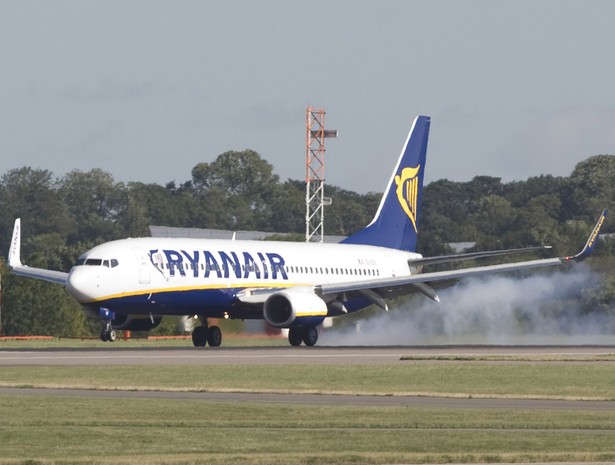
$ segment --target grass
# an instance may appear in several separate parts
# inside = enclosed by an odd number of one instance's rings
[[[555,461],[615,460],[615,412],[513,411],[418,408],[364,408],[279,405],[238,405],[214,402],[161,400],[152,405],[150,400],[116,399],[111,405],[107,399],[31,396],[0,396],[0,463],[69,463],[74,464],[115,463],[300,464],[464,462],[528,460]]]
[[[100,389],[129,389],[207,391],[325,393],[392,395],[410,395],[555,399],[615,400],[615,371],[611,363],[567,363],[563,364],[495,362],[487,363],[448,362],[431,364],[419,362],[399,365],[349,365],[343,366],[327,365],[250,365],[232,366],[222,365],[185,367],[174,365],[138,366],[87,366],[77,367],[55,366],[29,367],[0,367],[0,386],[23,387],[54,387]]]
[[[447,409],[431,407],[384,407],[238,403],[199,400],[141,399],[46,396],[42,390],[40,395],[0,395],[0,465],[94,464],[185,465],[196,464],[281,465],[520,462],[615,462],[615,410],[587,410]],[[0,367],[0,385],[13,386],[206,391],[295,392],[370,394],[383,395],[411,394],[450,396],[615,400],[615,373],[612,356],[480,356],[413,356],[397,365],[297,365],[233,366],[32,366]]]

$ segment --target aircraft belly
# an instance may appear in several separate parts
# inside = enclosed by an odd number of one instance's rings
[[[117,312],[155,314],[176,314],[180,315],[191,314],[204,314],[208,312],[224,312],[234,303],[237,290],[231,289],[194,289],[188,290],[159,291],[151,294],[127,295],[98,301],[99,306],[111,309]]]

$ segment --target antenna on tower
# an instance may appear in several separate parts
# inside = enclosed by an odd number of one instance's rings
[[[306,242],[324,241],[324,205],[331,205],[332,199],[324,197],[325,138],[337,138],[338,130],[325,130],[325,110],[309,107],[306,112]]]

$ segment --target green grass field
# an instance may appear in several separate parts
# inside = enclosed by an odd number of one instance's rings
[[[427,407],[363,407],[241,403],[189,400],[113,399],[46,395],[42,390],[40,395],[0,396],[0,464],[276,464],[350,464],[516,462],[615,462],[615,411],[585,410],[447,409]],[[424,356],[395,365],[304,366],[290,365],[262,366],[160,366],[0,367],[0,386],[14,386],[207,391],[345,393],[387,395],[406,394],[527,398],[590,399],[615,399],[615,365],[609,356],[591,357],[580,356],[569,362],[557,357],[540,359],[465,357],[461,360],[439,359],[428,363]]]
[[[614,459],[615,415],[611,412],[510,411],[419,408],[365,408],[263,405],[237,405],[218,402],[126,400],[51,397],[0,396],[0,410],[3,416],[0,438],[1,463],[93,463],[160,464],[164,463],[303,464],[467,462],[496,461],[590,461]]]

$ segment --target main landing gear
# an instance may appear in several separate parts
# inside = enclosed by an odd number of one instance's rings
[[[192,333],[192,339],[194,347],[205,347],[208,343],[210,347],[217,347],[221,345],[222,339],[222,334],[220,328],[217,326],[213,326],[209,327],[206,318],[202,318],[203,324],[195,328]]]
[[[288,334],[288,339],[291,346],[299,346],[303,342],[307,346],[314,346],[318,339],[318,332],[316,327],[300,327],[296,328],[290,328]]]

